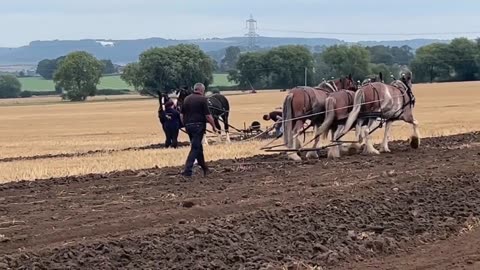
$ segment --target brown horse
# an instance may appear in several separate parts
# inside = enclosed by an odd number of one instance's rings
[[[325,101],[325,118],[322,124],[317,130],[316,134],[322,134],[326,136],[330,130],[331,132],[332,140],[335,140],[344,129],[345,123],[354,104],[354,100],[355,92],[350,90],[340,90],[340,91],[329,94]],[[328,158],[336,158],[340,157],[340,145],[334,145],[329,148],[328,153]],[[315,148],[317,143],[315,143]]]
[[[420,141],[420,137],[418,127],[418,122],[413,115],[413,108],[415,103],[415,99],[412,92],[412,74],[409,70],[401,74],[401,80],[396,80],[390,84],[378,82],[371,83],[361,87],[355,94],[354,102],[354,106],[348,118],[342,133],[348,132],[356,121],[356,129],[363,129],[356,134],[359,142],[365,141],[366,146],[364,150],[364,154],[379,154],[379,151],[374,148],[370,138],[370,128],[378,116],[386,121],[384,138],[381,147],[381,152],[390,152],[388,145],[388,139],[391,126],[394,121],[402,120],[412,125],[413,129],[413,134],[411,138],[411,144],[412,148],[418,148]],[[367,117],[369,122],[367,126],[362,126]]]
[[[284,128],[283,137],[285,146],[290,149],[300,149],[299,135],[304,132],[304,125],[306,120],[311,120],[311,125],[315,127],[315,148],[318,143],[319,139],[318,127],[322,124],[325,118],[325,102],[329,94],[338,91],[338,89],[349,88],[355,89],[356,85],[350,74],[348,77],[335,80],[331,82],[324,82],[315,88],[309,87],[296,87],[290,90],[285,99],[283,105],[283,114]],[[288,157],[297,161],[301,160],[300,156],[296,153],[289,153]],[[317,151],[308,152],[306,157],[318,158]]]

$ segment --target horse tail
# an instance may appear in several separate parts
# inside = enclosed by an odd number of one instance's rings
[[[289,93],[286,97],[284,101],[282,113],[283,119],[283,128],[284,126],[283,137],[284,143],[288,148],[292,148],[293,146],[293,129],[292,131],[293,125],[291,119],[293,119],[293,111],[292,107],[293,93]]]
[[[325,138],[328,134],[329,129],[333,122],[335,118],[335,111],[336,99],[330,96],[325,101],[325,118],[322,124],[318,129],[317,134],[322,134],[323,136],[321,137]]]
[[[359,115],[360,111],[365,99],[363,89],[360,89],[355,93],[354,102],[353,108],[349,115],[343,130],[342,133],[343,134],[347,133],[352,127],[354,123],[357,119]]]

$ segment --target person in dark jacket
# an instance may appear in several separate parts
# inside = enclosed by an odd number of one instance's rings
[[[176,148],[178,147],[178,140],[179,130],[181,126],[180,114],[174,107],[174,102],[170,100],[165,103],[165,110],[160,113],[160,121],[162,125],[166,137],[165,146],[167,148],[171,147]]]
[[[283,134],[283,125],[282,112],[280,111],[273,111],[268,114],[264,114],[263,119],[266,121],[272,120],[271,121],[275,122],[274,127],[275,125],[275,134],[277,137]]]
[[[195,160],[196,160],[202,169],[205,177],[210,171],[205,161],[203,150],[202,141],[206,131],[207,126],[207,122],[211,125],[214,133],[216,133],[216,128],[214,120],[209,109],[208,101],[205,96],[205,86],[201,82],[194,85],[194,93],[186,97],[181,108],[181,118],[191,142],[191,149],[186,161],[184,170],[181,174],[187,177],[191,177],[193,172],[192,170]]]

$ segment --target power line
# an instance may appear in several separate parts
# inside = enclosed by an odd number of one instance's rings
[[[437,35],[450,35],[473,34],[480,34],[480,31],[474,31],[452,32],[418,32],[414,33],[410,32],[397,33],[387,32],[339,32],[317,31],[312,31],[294,30],[278,29],[264,28],[260,28],[260,30],[273,32],[292,33],[316,34],[329,35],[339,35],[362,36],[376,36],[380,35],[387,36],[414,36]]]

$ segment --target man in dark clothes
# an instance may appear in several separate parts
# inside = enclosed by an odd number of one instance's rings
[[[178,138],[179,130],[181,125],[180,114],[177,110],[173,108],[174,104],[173,101],[170,100],[165,103],[165,110],[160,113],[160,121],[164,130],[166,138],[165,145],[166,148],[170,147],[177,148],[178,144]]]
[[[275,124],[276,135],[277,137],[284,133],[283,132],[282,126],[283,128],[282,121],[282,112],[280,111],[273,111],[263,116],[263,119],[266,121],[272,120]]]
[[[181,175],[189,177],[192,176],[193,166],[196,159],[202,169],[205,176],[210,172],[205,162],[202,141],[206,131],[206,126],[207,122],[212,126],[214,133],[216,130],[214,120],[209,110],[207,99],[204,95],[205,87],[201,82],[194,85],[194,93],[186,97],[181,108],[181,118],[191,143],[191,149],[186,161],[184,170]]]

